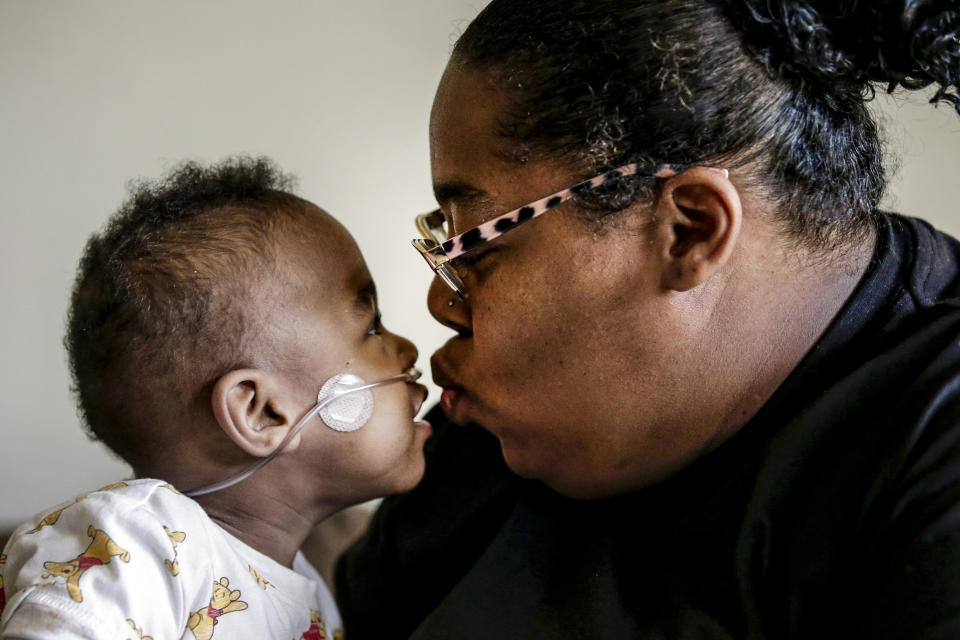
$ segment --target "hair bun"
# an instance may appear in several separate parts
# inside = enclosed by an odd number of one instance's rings
[[[960,78],[960,10],[956,0],[826,0],[817,2],[800,0],[731,0],[728,5],[733,23],[743,34],[745,46],[754,57],[782,76],[796,76],[827,86],[838,92],[861,92],[872,82],[886,83],[890,91],[899,86],[913,90],[936,84],[940,87],[932,101],[947,100],[960,112],[958,85]]]

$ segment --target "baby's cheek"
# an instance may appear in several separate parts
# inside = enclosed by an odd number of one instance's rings
[[[354,468],[355,473],[366,482],[383,487],[388,490],[396,491],[396,484],[406,485],[410,483],[410,476],[421,476],[423,467],[422,438],[418,442],[413,424],[408,416],[403,416],[403,421],[391,420],[386,423],[369,424],[370,429],[366,432],[358,448]]]
[[[379,447],[368,446],[363,455],[351,461],[347,473],[346,483],[351,492],[366,500],[372,499],[405,491],[415,486],[422,476],[424,467],[423,455],[398,454],[396,449],[385,446],[381,442]]]

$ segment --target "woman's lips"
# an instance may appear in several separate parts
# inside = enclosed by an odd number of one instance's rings
[[[440,404],[449,419],[458,424],[465,424],[468,420],[466,413],[466,394],[463,388],[447,371],[436,352],[431,359],[431,368],[434,382],[443,388]]]
[[[462,390],[457,388],[445,388],[442,393],[441,398],[441,405],[444,411],[453,422],[460,424],[466,423],[467,419],[463,400],[465,395]]]

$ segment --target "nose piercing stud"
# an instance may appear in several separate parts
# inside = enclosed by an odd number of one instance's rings
[[[453,307],[455,303],[454,300],[450,299],[452,300],[448,300],[447,305],[449,307]]]

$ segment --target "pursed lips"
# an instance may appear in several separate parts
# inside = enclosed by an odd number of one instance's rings
[[[463,424],[467,421],[462,401],[465,394],[465,389],[458,381],[451,376],[447,367],[443,362],[438,351],[431,358],[431,368],[434,381],[444,389],[441,398],[441,405],[448,417],[455,422]]]
[[[449,374],[447,366],[442,362],[439,350],[433,354],[430,361],[432,377],[435,383],[442,388],[457,391],[462,391],[463,387]]]
[[[426,399],[429,390],[422,384],[414,382],[408,383],[408,388],[410,391],[410,398],[413,417],[416,417]]]

